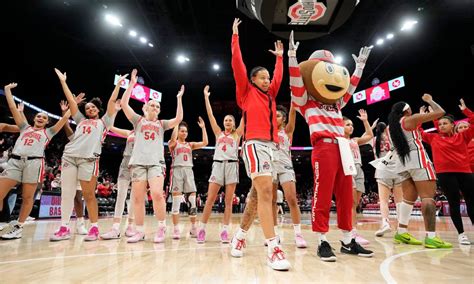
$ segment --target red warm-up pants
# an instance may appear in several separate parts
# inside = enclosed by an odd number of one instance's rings
[[[340,229],[349,231],[352,230],[352,204],[353,200],[352,191],[352,175],[348,176],[344,175],[338,144],[332,143],[328,143],[318,140],[315,144],[312,153],[312,161],[314,177],[314,188],[312,204],[312,230],[315,232],[326,233],[329,229],[329,218],[333,192],[336,199],[337,217],[337,222]]]

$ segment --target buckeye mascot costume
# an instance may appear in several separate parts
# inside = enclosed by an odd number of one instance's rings
[[[341,253],[350,254],[365,257],[371,257],[374,253],[361,247],[350,234],[352,227],[351,221],[352,199],[352,176],[354,169],[348,141],[344,137],[344,125],[341,110],[351,98],[358,84],[371,49],[367,47],[362,47],[358,57],[352,55],[356,64],[356,69],[351,77],[346,68],[335,63],[331,52],[324,50],[318,50],[312,53],[308,60],[298,64],[296,57],[296,52],[299,43],[294,44],[293,33],[291,31],[288,55],[289,61],[290,84],[292,95],[292,102],[296,109],[305,119],[309,126],[311,143],[313,147],[312,154],[312,163],[314,175],[314,190],[312,204],[312,229],[319,236],[318,256],[324,261],[335,261],[336,258],[325,236],[329,229],[329,217],[333,192],[336,200],[338,227],[343,231],[343,237],[341,241]]]

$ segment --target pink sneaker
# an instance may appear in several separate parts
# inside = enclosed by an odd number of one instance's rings
[[[206,233],[204,229],[200,229],[198,232],[197,239],[197,243],[204,243],[205,241],[205,237]]]
[[[133,227],[134,226],[128,225],[126,230],[125,232],[125,236],[127,237],[131,237],[135,235],[136,233],[136,232]]]
[[[220,235],[221,241],[223,243],[229,243],[230,241],[228,236],[228,232],[225,230],[223,230]]]
[[[307,246],[307,244],[302,235],[303,234],[297,234],[295,235],[295,239],[296,247],[299,248],[306,248]]]
[[[166,227],[160,227],[156,233],[154,239],[154,243],[163,243],[165,239],[165,237]]]
[[[50,241],[58,241],[70,239],[71,235],[70,230],[67,226],[61,226],[58,231],[57,231],[50,237]]]
[[[120,231],[115,229],[116,228],[112,228],[106,233],[101,235],[100,238],[104,240],[119,239],[120,237]]]
[[[179,228],[175,227],[173,231],[173,233],[172,238],[177,240],[180,239],[180,232]]]
[[[132,236],[127,239],[127,243],[136,243],[140,241],[144,241],[145,236],[144,232],[135,231],[137,232]]]
[[[84,239],[84,241],[94,241],[98,240],[99,236],[99,230],[97,226],[92,226],[89,230],[88,234]]]
[[[197,229],[198,228],[194,227],[192,229],[191,227],[190,234],[191,238],[197,238]]]
[[[361,236],[357,233],[353,236],[355,237],[355,241],[361,245],[367,245],[371,243],[366,239]]]

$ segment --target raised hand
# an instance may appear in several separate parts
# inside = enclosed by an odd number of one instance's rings
[[[210,96],[209,87],[210,89],[209,85],[206,85],[203,91],[206,98],[207,97],[208,98]]]
[[[133,69],[131,75],[130,83],[134,85],[136,84],[138,80],[137,73],[138,72],[137,69]],[[129,74],[125,75],[125,76],[129,76],[127,75]]]
[[[18,104],[17,108],[19,112],[23,112],[24,110],[24,103],[22,102]]]
[[[423,93],[422,99],[423,101],[428,103],[432,101],[432,96],[429,94],[425,93],[424,95]]]
[[[356,68],[359,69],[363,69],[370,53],[372,48],[370,47],[365,46],[360,49],[359,56],[352,54],[352,56],[356,64]]]
[[[289,45],[288,56],[291,57],[296,57],[296,52],[298,48],[299,44],[299,42],[294,43],[294,33],[295,32],[291,31],[289,39]]]
[[[121,101],[122,100],[118,99],[115,101],[115,111],[118,112],[122,109],[121,106]]]
[[[419,113],[421,114],[425,114],[429,111],[427,111],[427,107],[425,106],[421,106],[419,110]]]
[[[274,43],[275,47],[275,50],[267,50],[276,56],[283,56],[284,49],[283,44],[280,40],[276,40],[278,41]]]
[[[368,116],[366,111],[363,109],[361,109],[358,111],[360,115],[356,117],[358,117],[361,121],[366,121],[368,120]]]
[[[233,32],[233,34],[234,34],[238,35],[239,33],[238,27],[241,23],[242,22],[239,18],[235,18],[233,24],[232,28]]]
[[[459,107],[461,111],[464,111],[467,107],[463,99],[460,99],[460,103]]]
[[[204,128],[205,127],[205,123],[203,119],[201,119],[203,118],[199,116],[198,124],[200,128]]]
[[[117,85],[121,85],[123,81],[127,78],[129,74],[126,74],[120,77],[119,78],[117,84]]]
[[[62,73],[61,71],[56,68],[54,68],[55,71],[60,81],[64,81],[65,82],[67,78],[66,73],[67,72]]]
[[[77,96],[75,96],[75,100],[78,105],[82,103],[82,102],[86,100],[85,95],[86,94],[82,92]]]
[[[375,129],[378,123],[379,119],[378,117],[372,124],[371,127],[371,129]]]
[[[17,87],[18,84],[16,83],[11,83],[9,84],[4,87],[6,91],[7,89],[9,90],[14,88]]]
[[[181,87],[177,95],[177,98],[181,98],[183,96],[185,89],[184,85],[181,85]]]
[[[67,102],[68,101],[62,100],[61,99],[60,106],[62,113],[65,113],[69,108],[69,106]]]

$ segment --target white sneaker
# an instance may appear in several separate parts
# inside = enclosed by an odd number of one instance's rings
[[[267,263],[272,269],[281,271],[288,270],[292,267],[291,266],[289,262],[286,258],[283,252],[279,246],[276,246],[271,254],[267,256]]]
[[[81,235],[86,235],[88,234],[88,230],[86,228],[84,223],[76,223],[76,234]]]
[[[25,225],[34,223],[35,220],[36,219],[30,216],[28,216],[25,221],[24,223]]]
[[[5,223],[1,222],[0,225],[0,231],[1,231],[8,227],[8,223]]]
[[[375,232],[375,236],[379,237],[383,237],[384,234],[387,233],[391,232],[391,229],[389,224],[385,223],[380,229]]]
[[[464,245],[471,245],[471,243],[468,238],[466,234],[464,233],[460,234],[459,234],[458,238],[459,244]]]
[[[246,246],[246,242],[245,239],[240,240],[235,237],[234,236],[231,242],[231,256],[238,258],[242,257],[243,255],[243,248],[247,247]]]
[[[12,229],[8,232],[2,235],[1,238],[5,240],[18,239],[22,237],[22,233],[23,227],[18,224],[14,224],[12,227]]]

